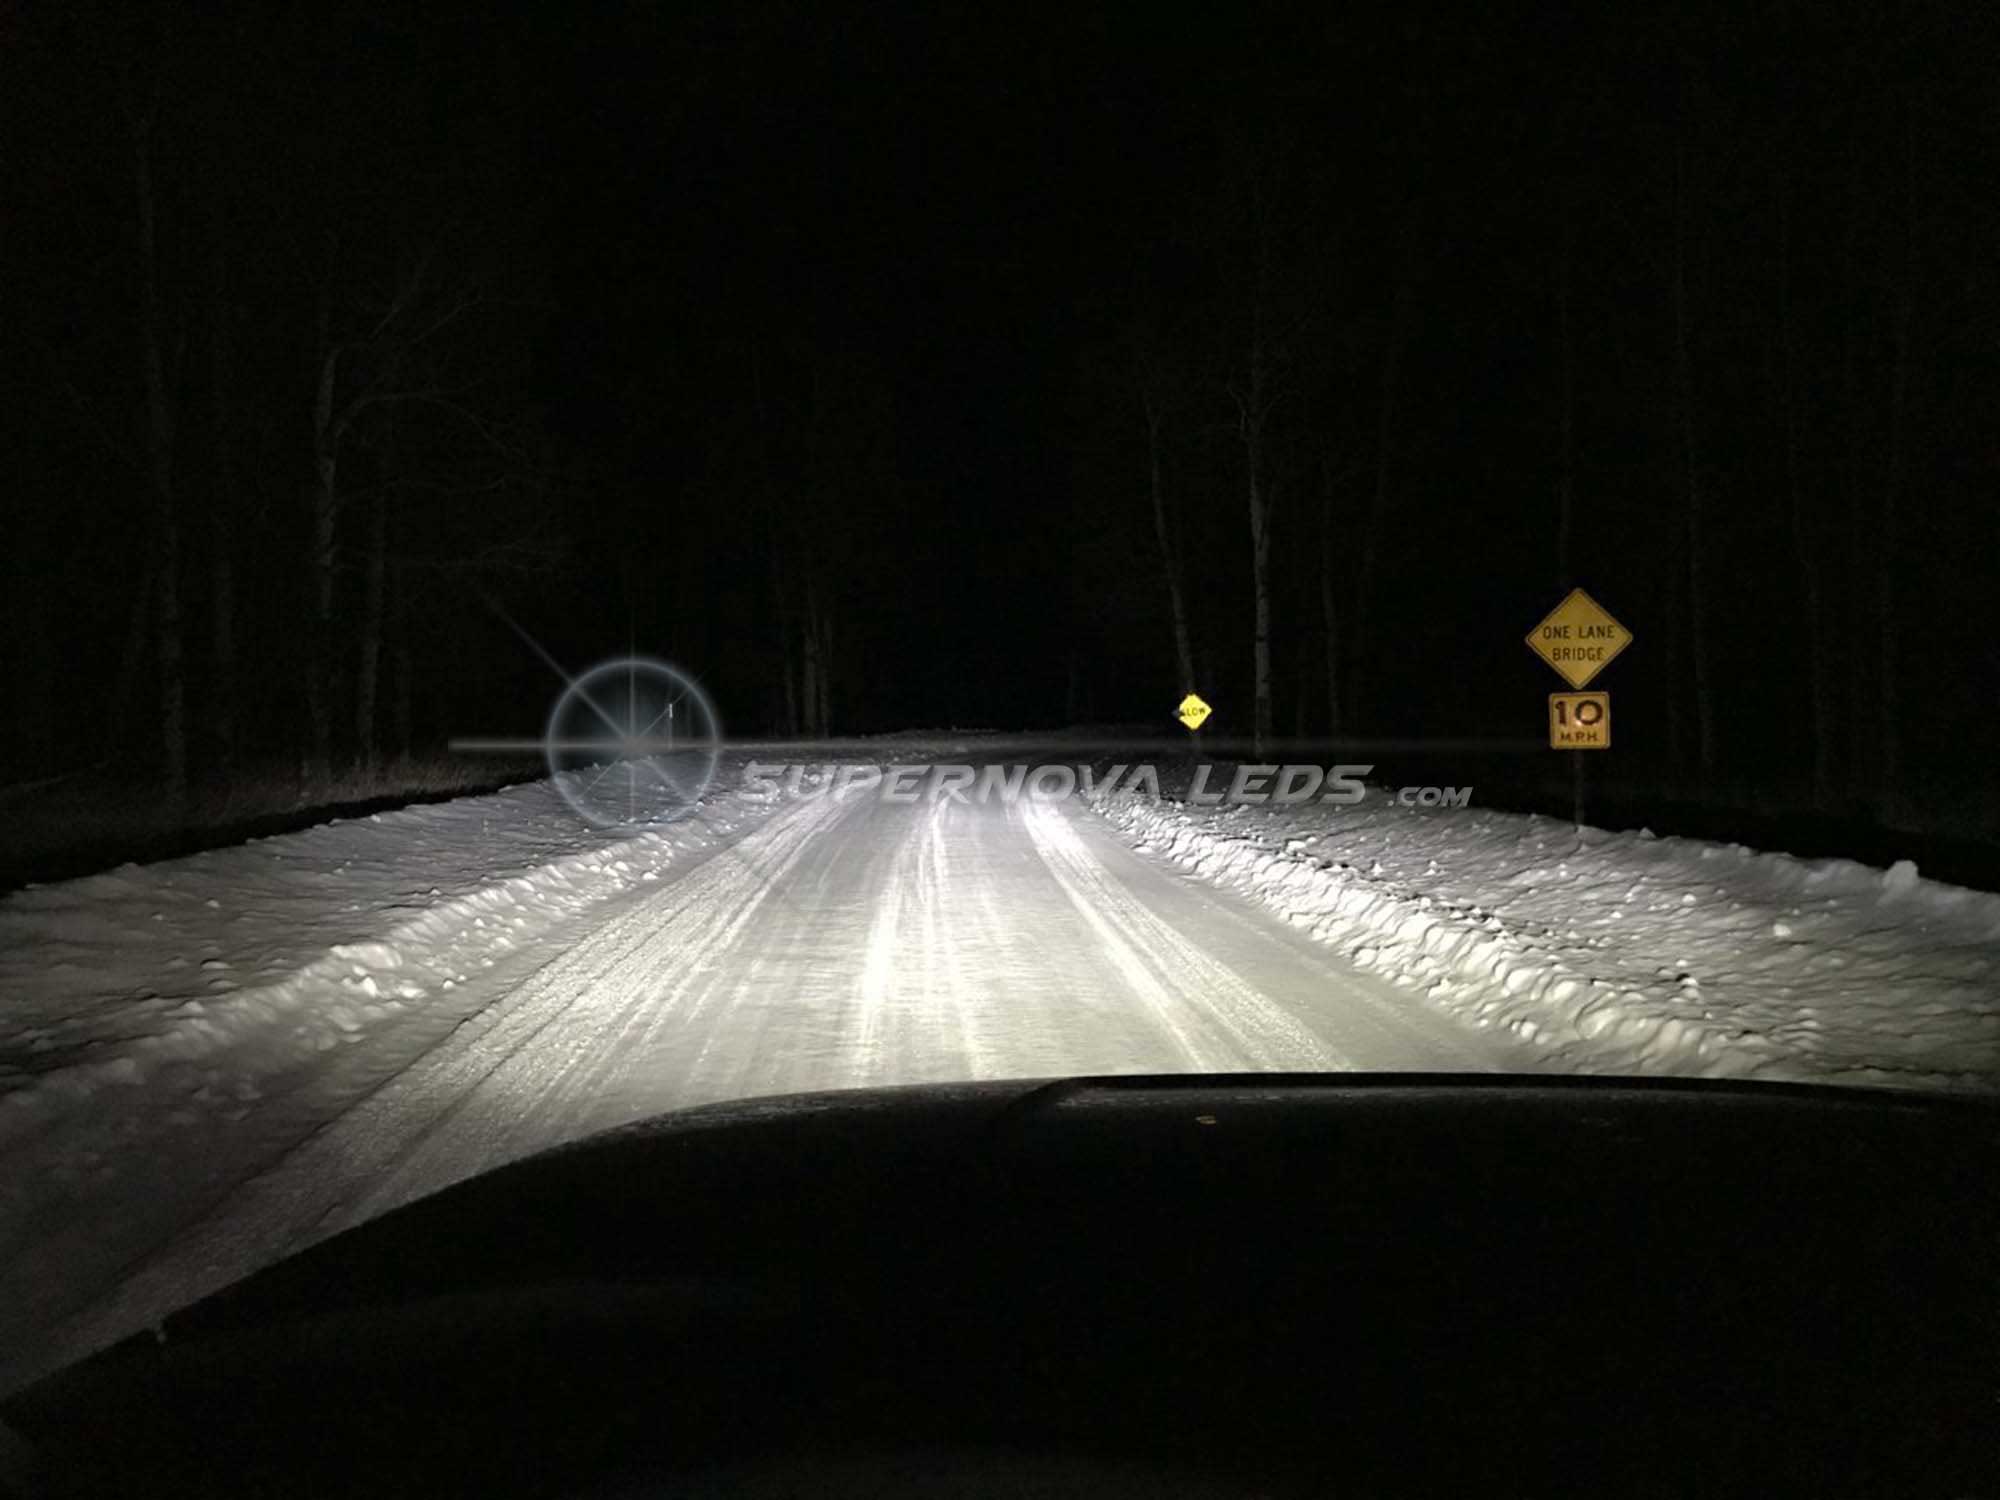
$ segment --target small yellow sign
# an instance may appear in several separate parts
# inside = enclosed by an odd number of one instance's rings
[[[1631,643],[1631,634],[1580,588],[1575,589],[1526,637],[1527,644],[1575,688],[1582,688]]]
[[[1549,728],[1551,748],[1573,750],[1608,749],[1611,743],[1610,699],[1608,692],[1553,693],[1549,695]]]
[[[1211,707],[1197,695],[1190,693],[1178,704],[1177,717],[1190,730],[1197,730],[1212,713]]]

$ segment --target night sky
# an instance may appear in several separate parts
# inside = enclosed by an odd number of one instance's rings
[[[172,767],[176,721],[193,777],[262,759],[370,760],[470,733],[532,733],[557,683],[515,627],[574,669],[636,647],[699,672],[739,731],[1159,723],[1189,684],[1217,704],[1217,733],[1253,728],[1252,554],[1240,396],[1258,346],[1273,382],[1258,477],[1271,501],[1271,729],[1284,735],[1537,739],[1554,680],[1521,639],[1571,582],[1586,585],[1638,638],[1602,684],[1618,693],[1619,747],[1600,770],[1637,794],[2000,825],[1985,769],[1999,622],[1989,587],[2000,481],[1995,114],[1985,65],[2000,38],[1983,7],[1691,7],[1557,20],[1512,9],[622,5],[567,8],[34,7],[10,13],[5,121],[11,153],[7,461],[19,776],[74,760],[105,727],[135,768]],[[1160,462],[1199,682],[1179,681],[1132,354],[1138,341],[1170,396]],[[336,347],[333,405],[358,402],[352,425],[315,423],[315,393]],[[157,235],[145,249],[133,177],[143,134]],[[807,671],[826,676],[824,715],[800,706]]]

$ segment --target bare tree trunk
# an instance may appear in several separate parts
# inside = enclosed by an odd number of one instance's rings
[[[767,530],[767,545],[781,679],[783,734],[796,737],[804,731],[804,720],[810,713],[811,686],[802,683],[801,638],[788,563],[791,540],[777,498],[780,492],[773,470],[770,449],[773,421],[767,404],[760,347],[754,341],[749,349],[753,403],[757,433],[756,472],[762,518]]]
[[[1559,395],[1560,403],[1556,489],[1557,511],[1557,536],[1556,557],[1559,592],[1566,593],[1577,584],[1574,560],[1575,415],[1574,349],[1571,320],[1571,299],[1573,244],[1573,206],[1566,191],[1561,210],[1556,286],[1559,348]]]
[[[163,314],[160,302],[155,190],[152,168],[151,117],[138,122],[135,131],[135,182],[140,240],[143,358],[147,421],[147,453],[156,524],[159,689],[161,694],[163,766],[166,798],[175,810],[185,805],[187,786],[187,741],[184,625],[180,589],[180,533],[174,493],[175,419],[165,374]]]
[[[177,808],[185,805],[187,786],[186,674],[177,528],[170,528],[160,559],[159,625],[160,637],[159,662],[163,742],[165,749],[165,791],[170,805]]]
[[[1716,762],[1715,719],[1707,632],[1704,560],[1705,495],[1692,354],[1691,315],[1687,273],[1690,240],[1685,131],[1676,144],[1676,196],[1673,295],[1676,381],[1684,496],[1685,558],[1690,651],[1696,716],[1698,767],[1705,781],[1712,775]]]
[[[145,663],[147,643],[154,615],[158,561],[157,556],[149,561],[138,590],[133,594],[125,640],[106,715],[116,738],[123,740],[130,725]]]
[[[1247,180],[1251,262],[1247,269],[1249,292],[1246,362],[1241,374],[1230,371],[1229,391],[1235,405],[1242,452],[1251,548],[1253,600],[1253,746],[1261,759],[1273,734],[1274,712],[1271,651],[1271,595],[1270,562],[1273,491],[1268,482],[1268,427],[1280,380],[1273,363],[1283,350],[1274,348],[1273,321],[1276,194],[1275,166],[1268,158],[1251,161]]]
[[[377,493],[370,517],[367,558],[365,567],[355,709],[356,761],[363,770],[372,770],[377,763],[376,715],[384,625],[388,503],[385,495]]]
[[[783,647],[783,684],[784,734],[795,736],[801,733],[799,666],[797,661],[793,633],[787,629]]]
[[[831,735],[831,711],[834,650],[833,621],[830,613],[818,605],[816,600],[815,614],[818,621],[819,646],[818,707],[819,732],[823,735]]]
[[[42,537],[29,538],[27,516],[16,516],[16,532],[5,547],[8,565],[7,604],[14,623],[8,637],[14,659],[15,739],[7,748],[15,769],[24,780],[52,771],[56,759],[53,675],[54,653],[49,639],[48,624],[51,602],[41,563]]]
[[[212,722],[218,769],[226,772],[235,764],[239,736],[236,705],[238,681],[234,625],[236,606],[232,538],[223,517],[217,515],[211,530],[210,582]]]
[[[783,733],[798,736],[803,730],[801,692],[800,629],[784,563],[784,540],[774,534],[771,543],[771,580],[777,626],[783,697]]]
[[[221,216],[211,197],[209,220],[209,343],[212,408],[214,420],[215,489],[210,501],[210,631],[211,659],[209,713],[218,768],[226,773],[233,765],[238,751],[237,699],[239,687],[235,637],[235,583],[233,550],[241,497],[236,466],[232,320],[226,293]]]
[[[1685,666],[1685,600],[1686,596],[1685,529],[1679,516],[1669,509],[1667,514],[1664,573],[1667,581],[1664,661],[1665,667],[1669,781],[1677,790],[1684,782],[1687,766],[1686,696],[1684,692]]]
[[[1321,550],[1318,583],[1323,639],[1328,738],[1338,739],[1342,731],[1342,707],[1341,678],[1343,661],[1338,602],[1334,581],[1334,566],[1336,558],[1334,488],[1331,460],[1322,455]]]
[[[806,585],[802,618],[799,623],[802,649],[801,690],[804,717],[803,730],[808,738],[824,736],[824,694],[821,681],[823,666],[820,653],[821,641],[817,617],[816,592],[809,577]]]
[[[409,631],[409,613],[406,578],[400,566],[391,581],[393,603],[391,613],[393,624],[393,741],[398,757],[407,763],[413,748],[413,667]]]
[[[1865,397],[1860,331],[1851,321],[1845,326],[1840,386],[1844,403],[1840,425],[1845,437],[1844,464],[1846,512],[1843,590],[1848,607],[1840,612],[1847,743],[1845,788],[1850,799],[1860,796],[1876,768],[1869,720],[1875,706],[1867,682],[1866,645],[1858,607],[1870,576],[1869,561],[1873,554],[1868,529],[1870,498],[1866,479],[1869,438],[1865,417],[1872,405]],[[1859,159],[1851,163],[1845,226],[1842,289],[1852,305],[1858,305],[1864,294],[1857,249],[1866,194]],[[1856,124],[1857,138],[1872,122]]]
[[[338,563],[337,520],[339,507],[338,484],[338,447],[334,427],[334,406],[340,351],[325,345],[327,318],[322,304],[323,355],[315,404],[315,485],[311,495],[311,537],[309,559],[311,613],[306,681],[311,740],[309,774],[323,780],[331,768],[331,647],[335,577]]]
[[[1319,588],[1324,644],[1324,663],[1328,738],[1337,739],[1342,731],[1342,703],[1340,685],[1342,658],[1337,604],[1330,570],[1322,567]]]
[[[1262,436],[1249,452],[1249,502],[1253,555],[1254,619],[1254,732],[1255,752],[1261,760],[1273,731],[1273,706],[1271,669],[1270,531],[1269,500],[1259,475]]]
[[[1266,341],[1268,281],[1268,231],[1260,210],[1257,279],[1251,313],[1251,333],[1246,388],[1237,393],[1239,432],[1243,444],[1249,524],[1252,546],[1253,615],[1253,742],[1256,755],[1261,759],[1273,732],[1271,664],[1270,537],[1270,497],[1265,483],[1266,429],[1270,392],[1269,352]]]
[[[1879,560],[1879,584],[1876,594],[1878,736],[1880,763],[1878,786],[1881,795],[1892,794],[1902,770],[1899,665],[1899,570],[1902,493],[1908,436],[1916,266],[1915,103],[1908,102],[1904,129],[1905,213],[1903,268],[1895,315],[1888,440],[1878,526],[1875,535],[1875,555]]]
[[[820,738],[818,718],[819,693],[817,647],[810,630],[803,630],[801,639],[802,657],[800,672],[801,716],[801,734],[808,739]]]
[[[1169,600],[1180,691],[1184,694],[1195,689],[1193,653],[1178,550],[1174,542],[1168,517],[1163,474],[1161,415],[1156,401],[1149,392],[1146,398],[1146,421],[1153,520]]]
[[[1414,308],[1415,246],[1419,233],[1417,212],[1413,209],[1401,235],[1403,247],[1379,371],[1373,479],[1360,545],[1360,556],[1355,598],[1355,656],[1348,707],[1350,714],[1362,712],[1369,688],[1365,639],[1373,613],[1382,544],[1387,528],[1394,481],[1394,454],[1402,371]]]
[[[1832,796],[1832,715],[1828,655],[1824,633],[1823,587],[1817,540],[1810,522],[1802,472],[1796,341],[1789,269],[1790,245],[1789,162],[1784,162],[1776,188],[1779,334],[1777,385],[1780,404],[1790,528],[1799,566],[1806,620],[1809,696],[1808,732],[1812,759],[1811,800],[1816,809],[1826,807]]]

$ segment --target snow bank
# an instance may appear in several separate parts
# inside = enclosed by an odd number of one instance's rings
[[[1552,1066],[1582,1072],[1645,1072],[1992,1089],[2000,1080],[2000,897],[1926,880],[1906,861],[1885,872],[1845,860],[1807,860],[1735,846],[1575,827],[1544,818],[1470,810],[1404,808],[1375,793],[1358,807],[1199,807],[1120,792],[1093,797],[1093,806],[1138,846],[1158,852],[1203,878],[1245,893],[1363,966],[1479,1027],[1500,1028],[1544,1047]]]
[[[584,825],[547,781],[492,794],[353,819],[181,859],[23,891],[0,903],[0,1145],[8,1144],[104,1090],[152,1084],[173,1069],[175,1090],[194,1100],[241,1112],[260,1095],[260,1078],[344,1045],[418,1007],[474,1007],[468,981],[534,946],[576,913],[648,881],[771,812],[736,795],[740,774],[725,767],[700,815],[637,832]]]

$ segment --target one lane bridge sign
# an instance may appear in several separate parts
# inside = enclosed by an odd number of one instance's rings
[[[1585,687],[1605,666],[1631,643],[1631,634],[1581,588],[1575,588],[1526,638],[1527,644],[1575,689]]]

